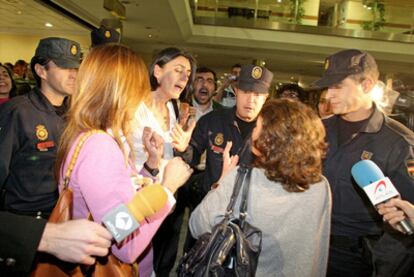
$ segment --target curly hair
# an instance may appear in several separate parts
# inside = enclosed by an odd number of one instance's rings
[[[254,159],[254,166],[265,170],[265,174],[268,179],[272,181],[281,182],[284,189],[290,192],[301,192],[307,190],[311,184],[321,181],[322,161],[326,151],[325,134],[325,130],[321,121],[314,111],[309,107],[301,102],[288,99],[274,99],[267,102],[263,107],[259,115],[262,123],[262,129],[257,139],[253,141],[253,146],[260,154]]]

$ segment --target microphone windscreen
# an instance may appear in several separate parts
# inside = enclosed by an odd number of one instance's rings
[[[362,160],[353,165],[353,166],[351,170],[351,173],[357,184],[362,188],[385,177],[382,171],[381,170],[373,161],[369,160]]]
[[[131,213],[138,222],[142,222],[145,218],[145,217],[149,217],[153,215],[163,208],[167,202],[168,196],[163,187],[159,184],[155,184],[146,186],[137,192],[131,201],[127,205],[127,206]]]

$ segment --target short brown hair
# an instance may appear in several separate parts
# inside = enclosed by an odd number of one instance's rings
[[[254,166],[265,170],[265,174],[269,180],[281,183],[285,190],[292,192],[300,192],[308,189],[310,184],[321,181],[322,171],[322,158],[325,156],[326,144],[324,140],[325,136],[325,130],[320,119],[312,109],[306,105],[295,100],[285,99],[274,99],[267,102],[263,107],[259,115],[262,120],[262,129],[258,138],[253,142],[253,146],[262,154],[254,160]]]

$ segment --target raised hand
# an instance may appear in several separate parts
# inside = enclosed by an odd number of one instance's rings
[[[162,180],[161,184],[167,188],[173,193],[187,181],[191,175],[193,171],[190,166],[183,161],[180,157],[175,157],[169,161],[164,170],[163,180]]]
[[[194,120],[190,118],[187,129],[184,130],[183,125],[180,123],[176,124],[172,130],[171,133],[172,140],[172,144],[175,149],[180,152],[184,152],[188,146],[191,139],[191,136],[196,124],[195,120]]]
[[[219,183],[220,183],[227,174],[233,169],[237,166],[239,160],[239,156],[237,155],[230,156],[230,151],[232,146],[232,142],[230,141],[228,141],[224,149],[223,156],[223,163],[222,172],[219,181],[216,182]]]
[[[161,160],[164,150],[164,141],[162,137],[155,132],[150,128],[149,127],[145,127],[143,131],[142,140],[145,148],[148,154],[147,165],[152,168],[158,168],[160,160]]]

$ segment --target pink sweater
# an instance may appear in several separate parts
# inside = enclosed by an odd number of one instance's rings
[[[126,164],[121,150],[115,141],[110,135],[101,133],[92,135],[84,144],[80,152],[71,176],[69,185],[72,189],[74,198],[73,209],[73,218],[87,218],[89,213],[91,213],[95,222],[101,222],[102,217],[108,212],[119,204],[123,203],[127,204],[132,198],[135,192],[132,185],[130,177],[132,170],[130,166]],[[159,212],[144,222],[141,222],[141,226],[132,234],[131,238],[124,241],[121,246],[113,245],[111,249],[113,254],[125,263],[132,263],[148,248],[154,235],[165,218],[169,213],[175,203],[175,199],[170,192],[168,204]],[[152,252],[149,248],[138,261],[140,265],[140,276],[149,276],[152,271]],[[66,172],[66,168],[72,156],[72,154],[77,143],[73,144],[65,163],[62,172]],[[63,174],[59,183],[63,185]]]

